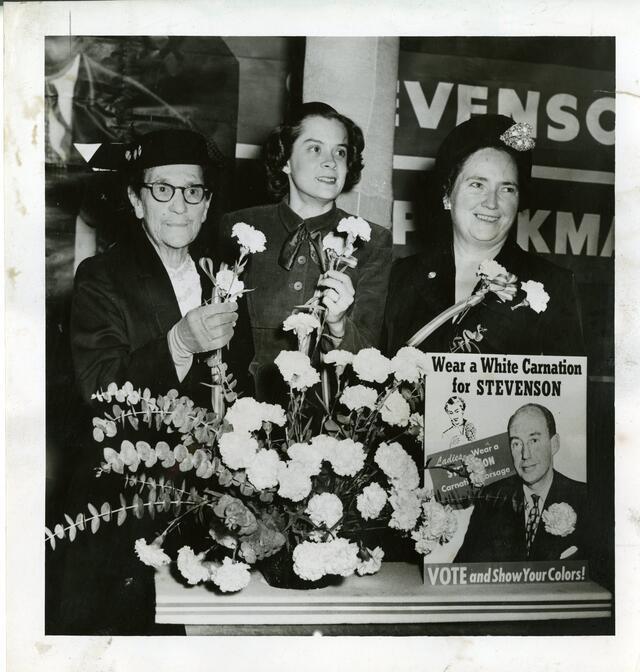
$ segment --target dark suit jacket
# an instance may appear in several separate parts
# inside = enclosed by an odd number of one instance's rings
[[[303,304],[313,296],[321,270],[311,257],[309,243],[303,243],[291,270],[287,271],[279,265],[278,258],[285,240],[303,221],[284,201],[278,204],[256,207],[225,214],[219,230],[221,235],[220,246],[225,248],[225,257],[232,259],[237,256],[237,245],[230,242],[231,229],[235,223],[242,221],[263,232],[266,237],[266,251],[251,256],[244,278],[245,285],[254,290],[246,296],[255,354],[252,370],[257,380],[258,396],[263,399],[270,399],[270,389],[282,383],[278,372],[272,372],[274,360],[281,350],[292,350],[297,348],[295,336],[282,330],[282,324],[296,306]],[[379,347],[383,315],[391,263],[391,232],[375,224],[371,224],[371,241],[359,245],[354,255],[358,261],[357,267],[346,271],[352,280],[355,291],[355,299],[347,314],[346,331],[339,348],[355,352],[366,347]],[[310,233],[319,232],[323,236],[335,229],[341,219],[351,215],[335,207],[325,214],[304,220],[304,225]]]
[[[182,317],[170,280],[160,259],[139,224],[126,239],[120,241],[104,253],[83,261],[76,273],[72,310],[71,339],[77,381],[86,402],[97,389],[105,389],[111,381],[121,385],[128,380],[136,387],[149,387],[153,395],[164,394],[172,388],[191,397],[198,406],[210,407],[210,391],[202,384],[210,381],[210,373],[203,356],[197,356],[186,378],[179,383],[167,343],[167,332]],[[166,521],[146,517],[127,521],[128,531],[106,524],[95,537],[83,535],[71,546],[62,549],[61,592],[58,626],[61,634],[146,634],[165,631],[154,624],[155,601],[153,571],[138,560],[133,551],[133,540],[143,537],[150,541],[162,531]],[[103,447],[87,439],[86,448],[74,462],[74,469],[67,495],[67,510],[74,512],[86,507],[87,501],[114,503],[113,480],[109,478],[96,479],[93,470],[100,462],[97,456]],[[229,350],[225,349],[223,357],[237,377],[246,381],[251,352],[242,336],[244,299],[239,299],[240,318]],[[203,299],[211,295],[211,282],[202,274]],[[186,544],[184,535],[175,535],[169,543]]]
[[[483,489],[475,505],[463,543],[454,562],[527,561],[526,552],[524,497],[522,482],[517,475],[492,484]],[[576,530],[565,538],[546,532],[544,523],[541,518],[528,560],[558,560],[563,552],[573,546],[577,547],[577,552],[566,559],[586,559],[587,555],[585,528],[586,524],[586,485],[573,480],[554,470],[552,483],[544,505],[545,511],[553,503],[568,503],[577,514]]]
[[[541,281],[550,297],[547,309],[539,314],[527,307],[511,310],[525,296],[519,292],[512,302],[501,303],[495,295],[489,293],[481,304],[471,309],[461,321],[455,325],[450,322],[443,325],[424,341],[420,348],[427,352],[449,352],[454,339],[466,330],[474,331],[481,324],[486,330],[476,352],[504,354],[584,355],[584,347],[574,280],[571,272],[555,265],[534,253],[524,251],[513,241],[508,239],[495,260],[523,281],[532,280]],[[441,243],[420,254],[398,260],[392,269],[386,307],[383,336],[387,355],[393,355],[418,330],[455,302],[455,265],[450,241]]]
[[[162,394],[173,388],[192,397],[197,404],[209,406],[209,391],[202,383],[210,382],[210,374],[202,356],[196,356],[189,372],[181,383],[178,379],[167,343],[167,333],[181,318],[180,310],[168,275],[159,257],[140,226],[135,226],[125,239],[115,244],[105,252],[82,262],[76,271],[71,319],[71,342],[76,378],[83,398],[89,401],[91,394],[113,382],[121,385],[128,380],[136,387],[148,387],[153,395]],[[225,351],[224,359],[241,379],[250,359],[243,337],[234,337],[229,351]],[[211,296],[211,282],[201,273],[203,299]],[[239,320],[238,331],[242,332],[242,320]]]

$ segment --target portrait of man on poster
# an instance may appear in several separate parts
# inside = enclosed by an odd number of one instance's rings
[[[585,519],[586,485],[566,476],[554,469],[554,458],[561,446],[553,413],[546,406],[530,403],[519,408],[510,418],[508,424],[508,436],[516,474],[492,484],[483,489],[475,505],[463,543],[454,562],[492,562],[579,559],[586,559]]]

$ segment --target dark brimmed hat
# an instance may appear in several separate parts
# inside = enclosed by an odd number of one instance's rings
[[[220,166],[222,155],[213,142],[208,142],[202,134],[189,129],[162,129],[136,136],[131,143],[103,143],[87,159],[88,164],[95,170],[121,171],[127,173],[157,166],[181,164],[200,165],[204,167]]]
[[[524,122],[516,122],[512,119],[503,115],[492,115],[475,116],[453,129],[445,139],[439,149],[436,157],[435,174],[443,195],[449,192],[465,160],[476,151],[486,148],[496,148],[507,152],[513,157],[518,171],[520,196],[520,209],[524,207],[528,195],[532,164],[532,151],[535,145],[531,126]]]

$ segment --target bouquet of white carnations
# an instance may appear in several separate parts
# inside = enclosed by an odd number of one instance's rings
[[[158,568],[172,560],[163,549],[165,538],[189,516],[199,522],[200,536],[178,550],[177,567],[188,583],[213,582],[222,591],[239,591],[249,582],[251,565],[264,566],[274,557],[290,567],[301,585],[312,587],[321,577],[375,573],[381,566],[384,549],[369,542],[382,527],[414,541],[416,550],[425,555],[437,544],[448,543],[455,531],[456,520],[451,510],[437,503],[420,485],[419,467],[399,441],[422,442],[423,381],[426,368],[425,354],[407,346],[390,360],[371,347],[355,355],[338,349],[326,354],[324,364],[332,369],[336,392],[327,406],[313,390],[321,378],[305,353],[282,351],[275,362],[289,387],[289,408],[239,397],[221,418],[172,391],[154,398],[148,389],[141,391],[126,383],[121,389],[114,384],[94,396],[109,409],[93,421],[93,439],[106,445],[97,476],[120,479],[119,505],[88,503],[88,511],[46,530],[46,538],[54,548],[58,539],[73,540],[81,529],[95,533],[108,520],[122,525],[130,514],[152,517],[158,526],[156,538],[131,540],[140,561]],[[145,440],[116,437],[144,431]]]
[[[87,512],[46,529],[46,539],[55,549],[57,539],[73,540],[81,529],[96,533],[103,523],[114,520],[121,526],[131,513],[138,518],[150,517],[157,526],[152,539],[139,538],[131,545],[142,562],[157,568],[172,561],[163,548],[167,536],[191,517],[200,533],[177,551],[177,568],[188,583],[213,582],[222,592],[241,590],[250,580],[250,566],[255,565],[278,585],[289,583],[311,588],[324,577],[377,573],[385,553],[379,538],[389,539],[388,530],[413,542],[418,553],[427,554],[438,544],[446,544],[455,533],[456,519],[451,509],[436,502],[421,485],[418,464],[422,465],[424,378],[427,367],[426,355],[413,347],[402,348],[391,360],[372,347],[355,354],[336,349],[323,355],[322,395],[316,392],[322,377],[307,355],[315,331],[316,348],[322,328],[317,300],[306,313],[298,313],[286,319],[283,328],[297,333],[299,351],[282,351],[274,361],[288,387],[288,408],[238,397],[226,411],[222,402],[209,411],[173,390],[162,396],[152,396],[150,390],[136,390],[129,382],[119,389],[115,382],[93,396],[108,407],[104,415],[93,419],[95,441],[107,443],[97,475],[120,478],[119,505],[89,503]],[[241,246],[241,257],[232,270],[223,267],[214,277],[211,263],[207,268],[221,301],[247,291],[238,279],[248,255],[264,249],[263,235],[240,222],[233,231]],[[324,240],[325,265],[336,269],[356,264],[353,254],[357,240],[369,240],[369,224],[358,218],[344,218],[336,229],[345,237],[331,234]],[[411,446],[419,456],[415,460],[405,448]]]

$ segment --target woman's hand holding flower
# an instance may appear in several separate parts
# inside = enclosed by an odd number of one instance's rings
[[[189,311],[175,326],[172,331],[181,350],[191,354],[206,352],[224,347],[232,338],[238,316],[237,312],[237,304],[233,302],[202,305]]]
[[[332,336],[342,338],[345,332],[345,320],[347,311],[353,303],[355,295],[355,291],[350,277],[344,273],[336,270],[329,270],[319,278],[318,283],[322,297],[321,301],[326,308],[325,322]]]

